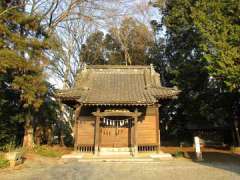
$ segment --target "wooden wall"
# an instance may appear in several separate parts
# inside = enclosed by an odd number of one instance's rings
[[[77,140],[77,144],[83,145],[94,145],[94,140],[95,124],[95,117],[93,116],[80,116],[80,120],[78,124],[78,129],[77,131],[78,135]]]
[[[140,117],[140,121],[138,121],[137,134],[137,141],[138,145],[151,145],[157,144],[157,136],[156,117],[156,111],[155,107],[148,106],[150,107],[147,107],[145,116],[144,117]]]
[[[156,108],[152,106],[153,107],[148,107],[144,110],[144,114],[140,117],[138,121],[137,134],[137,144],[140,145],[155,145],[158,143],[157,140],[157,127],[156,125],[157,121],[156,112]],[[79,118],[80,118],[80,120],[78,124],[77,137],[77,144],[80,145],[94,145],[95,124],[95,117],[89,113],[90,114],[81,114]],[[130,134],[123,138],[126,138],[126,142],[128,142],[127,139],[128,139]],[[105,146],[106,145],[109,144],[105,142]],[[101,143],[103,146],[104,142]],[[126,132],[123,133],[127,133],[127,130]]]

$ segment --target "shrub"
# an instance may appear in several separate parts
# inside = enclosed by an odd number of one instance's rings
[[[9,166],[9,161],[4,158],[3,154],[0,154],[0,169],[3,168],[5,168]]]
[[[172,155],[177,158],[182,157],[184,157],[184,153],[181,151],[177,151]]]

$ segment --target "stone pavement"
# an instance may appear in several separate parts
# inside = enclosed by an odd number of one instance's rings
[[[0,179],[3,180],[72,180],[139,180],[158,180],[162,179],[165,180],[240,180],[240,162],[238,158],[236,161],[232,161],[224,163],[220,162],[194,162],[190,160],[176,160],[164,161],[142,162],[79,162],[77,161],[64,164],[53,165],[44,167],[34,168],[25,168],[21,170],[8,171],[1,173],[0,171]]]

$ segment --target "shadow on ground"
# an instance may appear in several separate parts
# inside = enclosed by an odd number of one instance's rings
[[[221,152],[203,152],[203,161],[196,161],[196,157],[195,153],[191,152],[190,154],[189,152],[190,157],[193,161],[194,162],[202,165],[211,167],[218,168],[232,172],[239,174],[240,174],[240,155],[233,154]]]

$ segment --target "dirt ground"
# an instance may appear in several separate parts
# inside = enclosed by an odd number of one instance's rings
[[[61,180],[94,179],[104,180],[117,179],[131,180],[133,179],[144,180],[148,179],[155,180],[153,179],[180,180],[201,180],[240,180],[240,156],[231,154],[229,151],[212,149],[205,149],[203,154],[204,162],[194,162],[195,156],[191,148],[182,150],[188,152],[190,158],[176,158],[169,161],[135,162],[80,162],[74,161],[65,163],[59,158],[50,158],[44,157],[34,154],[27,154],[24,164],[16,167],[13,169],[6,169],[0,170],[0,180],[48,180],[56,179]],[[163,151],[168,152],[176,152],[177,148],[171,147],[173,148],[162,148]]]

